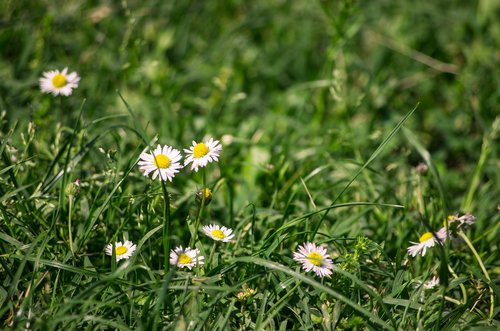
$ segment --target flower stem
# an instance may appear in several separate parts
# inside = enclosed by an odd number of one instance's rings
[[[163,232],[163,239],[164,261],[164,271],[166,275],[169,270],[169,263],[170,241],[171,226],[170,213],[170,201],[168,192],[166,186],[165,181],[161,180],[163,194],[164,196],[164,210],[163,217],[164,221]]]
[[[467,293],[464,285],[463,284],[459,284],[460,287],[462,292],[463,298],[463,304],[466,304],[467,300]],[[452,267],[448,263],[448,269],[450,272],[455,278],[456,279],[458,279],[458,275],[457,275]]]
[[[204,167],[202,170],[202,179],[203,177],[202,186],[202,197],[200,207],[199,205],[197,216],[195,221],[195,225],[194,234],[192,238],[190,245],[193,248],[198,238],[198,231],[200,224],[201,220],[201,216],[202,216],[205,204],[205,195],[204,191],[206,187],[206,172]]]
[[[461,229],[458,233],[459,236],[465,241],[467,245],[470,249],[475,257],[483,273],[488,282],[491,283],[491,279],[488,272],[485,267],[483,263],[481,258],[477,252],[469,239],[466,235]],[[494,296],[494,292],[491,286],[489,286],[490,296],[491,304],[490,302],[490,307],[489,318],[492,319],[494,315],[495,300]]]
[[[68,224],[69,240],[69,244],[72,255],[74,257],[73,241],[72,236],[72,218],[71,220],[72,215],[73,197],[71,194],[69,197],[69,207]]]

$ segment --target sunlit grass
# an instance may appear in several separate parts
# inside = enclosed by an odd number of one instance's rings
[[[498,147],[500,124],[497,113],[500,68],[495,62],[500,42],[494,2],[460,3],[450,6],[409,2],[354,2],[210,1],[196,2],[128,1],[94,4],[87,1],[52,3],[19,0],[0,3],[0,106],[1,114],[0,175],[0,328],[44,330],[116,329],[123,330],[261,330],[372,329],[429,330],[498,328]],[[42,73],[67,67],[81,78],[68,95],[44,94],[38,83]],[[67,82],[50,77],[51,91]]]

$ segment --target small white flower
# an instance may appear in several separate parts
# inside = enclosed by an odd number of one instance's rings
[[[422,286],[424,290],[427,290],[435,288],[437,286],[439,286],[440,282],[439,277],[433,276],[433,278],[427,281],[422,283],[422,281],[415,281],[415,283],[414,287],[417,288],[421,287]],[[424,301],[425,297],[425,295],[423,291],[420,294],[420,301]]]
[[[424,256],[426,252],[426,249],[434,246],[437,241],[433,236],[431,232],[426,232],[421,236],[419,240],[420,241],[419,243],[411,242],[409,243],[415,244],[407,248],[409,254],[414,257],[419,253],[422,252],[421,255]]]
[[[115,245],[115,249],[116,261],[118,261],[122,259],[126,259],[130,258],[135,251],[136,250],[136,246],[133,242],[126,240],[122,245],[122,242],[116,242]],[[112,254],[113,246],[112,244],[108,244],[105,249],[106,254],[111,256]]]
[[[423,284],[424,289],[431,289],[437,287],[435,286],[439,286],[440,282],[439,277],[433,276],[433,278],[431,280],[427,281]]]
[[[184,249],[181,245],[174,249],[176,250],[171,250],[170,255],[170,264],[175,265],[180,268],[182,267],[186,267],[190,270],[197,265],[203,265],[204,257],[199,255],[199,249],[192,249],[188,247]]]
[[[333,269],[333,263],[329,256],[325,248],[312,243],[307,242],[300,246],[299,245],[298,251],[294,253],[293,259],[297,261],[302,264],[305,271],[314,271],[318,277],[322,277],[326,276],[329,277],[332,273],[331,269]]]
[[[189,149],[183,149],[188,155],[185,160],[184,167],[191,163],[190,169],[197,172],[199,167],[204,167],[211,162],[218,161],[218,158],[222,149],[222,147],[218,140],[214,140],[211,138],[206,142],[197,143],[193,140],[192,145]]]
[[[51,93],[55,96],[60,95],[68,96],[72,94],[72,90],[78,87],[78,85],[80,78],[76,72],[68,73],[68,68],[64,68],[61,73],[59,70],[54,70],[43,73],[43,77],[39,79],[40,87],[42,92],[47,93]]]
[[[212,239],[217,241],[228,242],[234,237],[234,234],[232,234],[232,230],[224,226],[220,227],[219,225],[207,225],[203,227],[203,232]]]
[[[180,151],[169,146],[165,145],[166,146],[157,145],[157,148],[151,153],[142,152],[140,156],[141,160],[138,162],[139,168],[142,173],[147,177],[152,171],[153,175],[152,177],[153,181],[157,177],[163,181],[167,180],[171,181],[175,175],[182,167],[180,163],[181,158]]]

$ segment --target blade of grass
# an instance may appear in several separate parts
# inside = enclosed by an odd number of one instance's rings
[[[415,111],[418,107],[418,104],[404,116],[391,131],[387,137],[386,137],[372,154],[370,157],[356,173],[347,184],[336,197],[333,201],[331,205],[334,205],[338,200],[357,178],[368,166],[382,151],[389,142],[400,129],[406,121]],[[313,241],[321,225],[331,209],[326,209],[320,220],[317,224],[315,229],[312,234],[311,239]]]

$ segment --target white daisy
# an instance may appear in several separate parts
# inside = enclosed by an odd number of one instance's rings
[[[229,242],[234,236],[231,229],[227,228],[224,226],[220,227],[219,225],[207,225],[203,227],[203,232],[208,236],[214,240],[219,241],[225,242]]]
[[[175,175],[182,167],[180,163],[181,158],[180,151],[171,147],[166,145],[164,146],[158,145],[156,149],[151,153],[142,152],[140,156],[141,159],[138,163],[140,171],[146,176],[153,172],[152,180],[158,178],[163,181],[167,180],[171,181]]]
[[[322,277],[326,276],[329,277],[332,273],[331,269],[333,269],[333,263],[329,256],[325,248],[312,243],[307,242],[300,246],[299,245],[298,251],[294,253],[294,260],[295,260],[302,264],[305,271],[309,271],[313,270],[317,276]]]
[[[80,78],[76,72],[68,73],[68,68],[64,68],[61,73],[59,70],[54,70],[43,73],[43,77],[39,79],[40,87],[42,92],[47,93],[51,93],[55,96],[60,95],[68,96],[72,94],[72,90],[78,87],[78,85]]]
[[[407,248],[409,254],[414,257],[419,253],[422,251],[421,255],[424,256],[426,252],[426,249],[434,246],[437,241],[433,236],[434,235],[430,232],[425,232],[419,239],[419,243],[411,242],[409,243],[415,244]]]
[[[135,251],[136,250],[136,246],[133,242],[126,240],[122,245],[122,242],[116,242],[115,245],[115,249],[116,261],[118,261],[122,259],[126,259],[130,258]],[[111,256],[112,254],[113,246],[112,244],[108,244],[105,249],[106,254]]]
[[[218,160],[219,155],[222,148],[218,140],[214,140],[211,138],[206,142],[197,143],[193,140],[192,145],[189,149],[183,149],[188,155],[185,160],[184,167],[191,163],[191,170],[195,170],[197,172],[199,167],[205,167],[208,163],[213,162]]]
[[[174,249],[176,250],[171,250],[170,255],[170,264],[175,265],[180,268],[185,267],[189,268],[190,270],[197,265],[203,265],[204,257],[199,255],[199,249],[192,249],[188,247],[184,249],[181,245]]]

